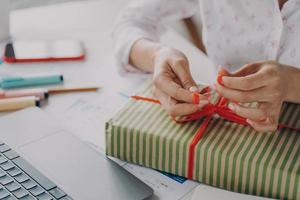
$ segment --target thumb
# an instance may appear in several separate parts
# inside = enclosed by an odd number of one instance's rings
[[[193,91],[194,92],[199,92],[198,89],[197,85],[193,78],[192,77],[189,67],[188,61],[186,59],[182,59],[178,61],[176,61],[173,63],[171,63],[173,71],[174,71],[179,80],[181,85],[184,89]],[[193,89],[190,89],[191,88]]]
[[[196,83],[192,77],[190,73],[188,73],[184,75],[179,75],[179,78],[183,87],[184,88],[191,91],[192,92],[199,92],[199,91],[198,87]]]
[[[242,77],[250,75],[256,73],[259,69],[261,65],[261,62],[257,62],[255,63],[251,63],[243,65],[241,68],[231,73],[231,76],[236,77]]]
[[[219,67],[220,69],[218,72],[217,78],[217,82],[221,85],[224,86],[222,79],[223,76],[232,76],[225,68],[221,67]]]
[[[220,69],[218,72],[217,78],[217,82],[221,85],[224,86],[223,81],[223,76],[234,77],[244,77],[254,73],[257,71],[257,66],[260,66],[256,63],[251,63],[243,66],[239,69],[236,71],[231,73],[224,68],[223,67],[219,67]]]

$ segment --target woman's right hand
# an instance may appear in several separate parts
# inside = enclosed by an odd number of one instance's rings
[[[194,104],[193,93],[198,92],[198,87],[193,79],[189,68],[189,64],[186,56],[181,52],[175,49],[170,48],[166,47],[161,47],[156,50],[153,58],[154,70],[153,82],[154,84],[153,89],[153,93],[155,97],[159,100],[164,108],[170,115],[174,117],[187,115],[195,112],[201,110],[202,107],[209,103],[207,97],[200,95],[200,100],[199,104]]]

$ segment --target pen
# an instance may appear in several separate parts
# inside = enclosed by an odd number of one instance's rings
[[[66,93],[83,92],[87,92],[96,91],[101,88],[99,87],[71,87],[67,88],[59,88],[49,89],[48,92],[50,94],[57,94]]]
[[[50,93],[51,95],[58,94],[67,93],[82,92],[98,91],[99,87],[71,87],[69,88],[59,88],[51,89],[39,88],[29,89],[9,90],[0,90],[0,99],[12,98],[30,96],[35,96],[40,98],[40,100],[43,100],[48,98]]]
[[[61,75],[47,75],[49,76],[45,76],[27,77],[5,77],[1,78],[0,83],[1,87],[4,89],[11,88],[24,87],[31,86],[44,85],[51,84],[55,84],[63,82],[63,76]]]
[[[3,91],[5,90],[0,90],[0,99],[14,98],[19,97],[33,96],[37,97],[41,100],[47,99],[48,97],[48,90],[41,88],[36,88],[32,89],[16,90],[11,90]]]
[[[34,97],[32,96],[30,97],[23,97],[4,99],[0,99],[0,112],[13,111],[29,107],[40,106],[40,101],[38,97]]]

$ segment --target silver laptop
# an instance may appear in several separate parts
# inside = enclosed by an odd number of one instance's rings
[[[62,128],[50,117],[38,108],[30,108],[0,118],[0,199],[56,199],[69,200],[73,199],[78,200],[97,200],[101,199],[110,200],[124,200],[145,199],[149,197],[153,194],[153,190],[141,181],[121,167],[100,153],[95,151],[72,134]]]

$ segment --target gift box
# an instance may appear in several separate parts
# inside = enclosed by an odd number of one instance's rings
[[[185,177],[213,186],[236,192],[268,197],[284,199],[300,199],[300,134],[299,130],[300,124],[300,105],[288,103],[283,105],[280,121],[281,127],[273,133],[261,133],[257,132],[243,121],[230,120],[227,111],[222,114],[222,110],[214,107],[213,111],[192,120],[182,120],[188,122],[180,123],[169,116],[159,103],[152,99],[151,90],[151,85],[147,85],[137,96],[143,98],[133,98],[111,119],[106,124],[106,154],[136,164]],[[217,93],[211,91],[211,100],[216,105],[223,106]]]

